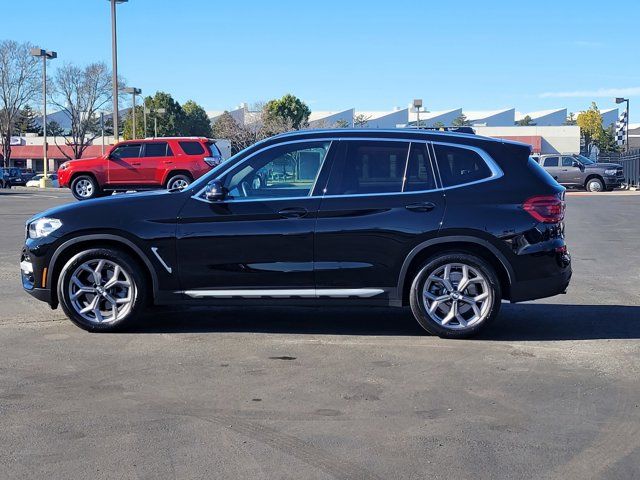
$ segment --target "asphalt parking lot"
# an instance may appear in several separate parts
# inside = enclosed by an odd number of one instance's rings
[[[90,334],[71,325],[59,310],[54,311],[21,292],[18,264],[26,217],[48,207],[74,200],[67,191],[0,190],[0,478],[100,478],[404,479],[587,478],[623,479],[640,477],[640,193],[569,194],[566,230],[575,273],[568,294],[525,304],[504,304],[500,319],[479,339],[452,342],[424,335],[406,311],[383,309],[264,309],[156,310],[129,332],[114,334]]]

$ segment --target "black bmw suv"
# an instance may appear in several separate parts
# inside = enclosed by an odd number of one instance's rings
[[[497,317],[502,299],[517,302],[564,293],[572,274],[563,231],[564,189],[531,158],[529,145],[466,134],[412,130],[357,130],[337,129],[296,132],[273,137],[244,150],[182,190],[151,192],[102,198],[51,209],[30,219],[21,259],[23,288],[55,308],[59,304],[76,325],[91,331],[110,331],[134,320],[148,304],[208,304],[212,305],[295,304],[410,306],[417,322],[429,332],[444,337],[465,337],[476,333]]]

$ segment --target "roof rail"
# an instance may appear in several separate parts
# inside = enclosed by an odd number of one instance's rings
[[[443,126],[439,127],[433,126],[432,127],[422,126],[419,127],[414,125],[412,125],[406,128],[413,128],[422,130],[439,131],[458,133],[471,134],[476,134],[475,130],[469,126]]]

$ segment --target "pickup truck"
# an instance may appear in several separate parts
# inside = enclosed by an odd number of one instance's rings
[[[620,164],[610,163],[597,163],[589,158],[582,155],[572,154],[544,154],[534,159],[560,184],[567,187],[582,188],[590,192],[612,191],[615,187],[620,187],[624,181],[623,168]]]

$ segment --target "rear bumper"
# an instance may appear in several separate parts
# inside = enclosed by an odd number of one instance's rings
[[[565,293],[569,285],[572,274],[572,270],[570,264],[563,268],[555,275],[542,278],[519,281],[512,283],[510,290],[510,301],[513,303],[549,297]]]

